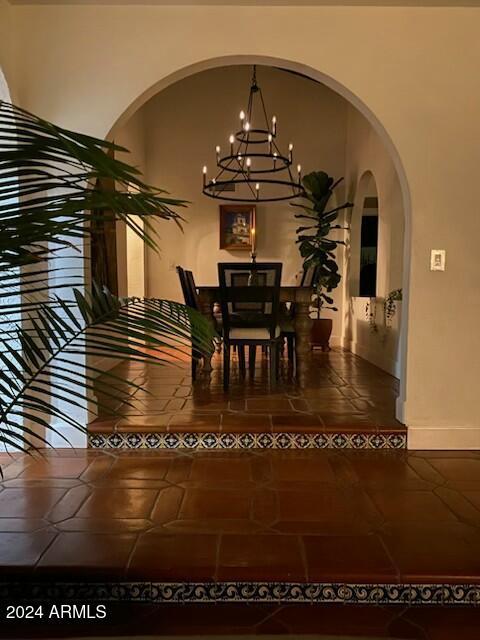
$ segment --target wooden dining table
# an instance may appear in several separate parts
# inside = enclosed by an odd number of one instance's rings
[[[280,286],[280,303],[290,303],[295,304],[295,312],[293,320],[295,335],[296,376],[298,384],[305,386],[310,363],[311,353],[311,331],[312,321],[309,313],[313,288],[302,286]],[[220,303],[220,286],[197,286],[199,304],[201,313],[214,325],[214,305]],[[205,362],[205,370],[212,370],[211,362]]]

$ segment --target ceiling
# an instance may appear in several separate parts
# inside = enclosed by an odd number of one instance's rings
[[[171,6],[192,5],[255,6],[347,6],[369,6],[386,7],[390,6],[449,7],[480,7],[480,0],[7,0],[14,5],[114,5],[167,5]]]

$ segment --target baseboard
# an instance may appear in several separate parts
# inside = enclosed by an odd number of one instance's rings
[[[342,347],[343,345],[342,337],[338,335],[332,335],[330,338],[329,343],[330,347]]]
[[[407,448],[415,450],[480,450],[480,427],[422,427],[408,426],[407,433]]]

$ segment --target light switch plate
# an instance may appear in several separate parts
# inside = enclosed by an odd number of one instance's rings
[[[445,271],[446,255],[446,250],[432,249],[431,252],[430,271]]]

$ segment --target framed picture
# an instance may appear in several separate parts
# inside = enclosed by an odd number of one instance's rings
[[[220,205],[220,249],[231,250],[244,250],[252,252],[254,250],[255,238],[255,218],[256,210],[255,205],[242,205]]]

